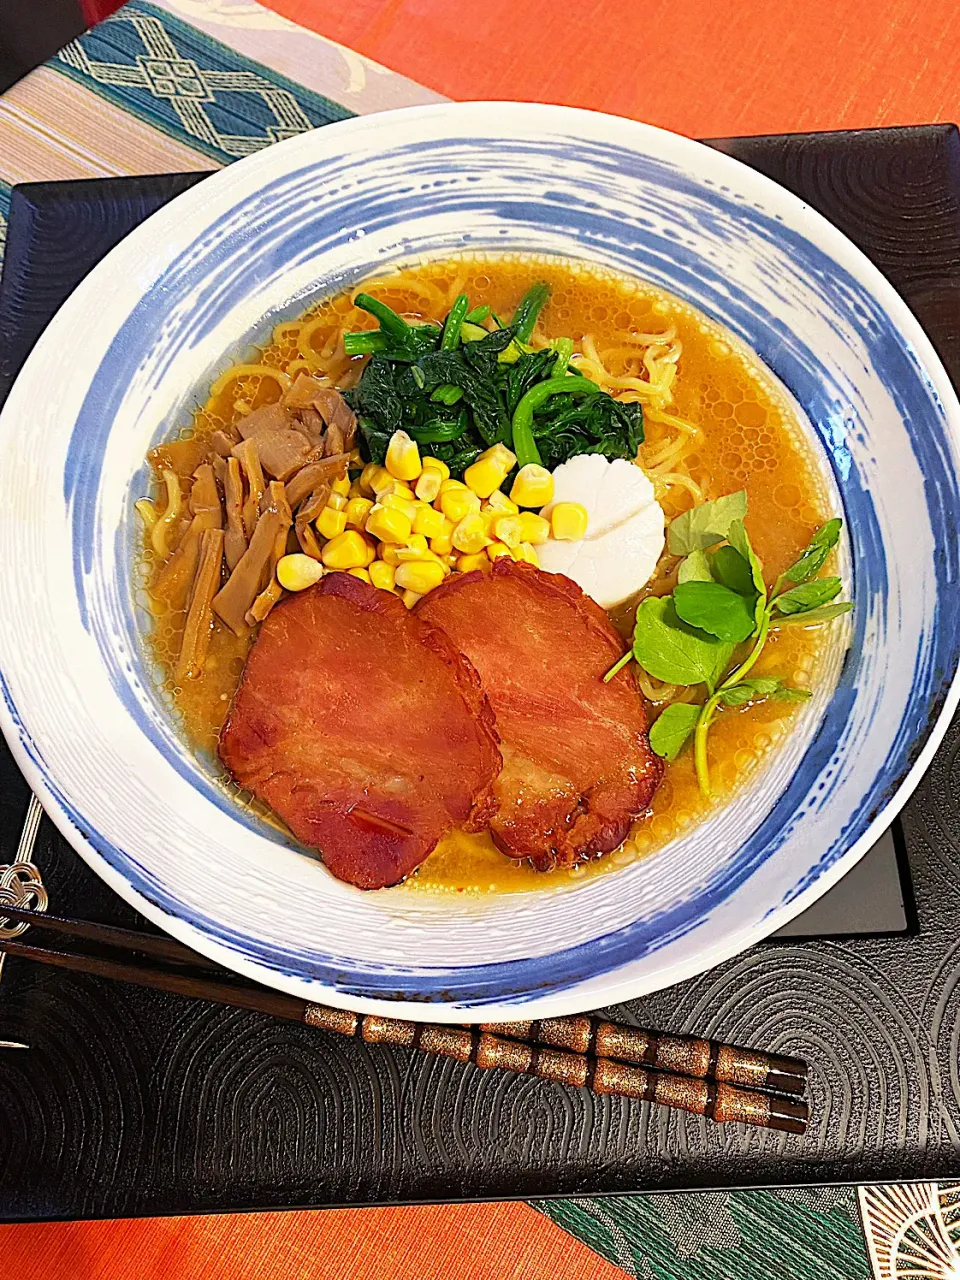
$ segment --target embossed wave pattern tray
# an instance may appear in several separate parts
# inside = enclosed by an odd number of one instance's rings
[[[954,1177],[960,1175],[960,1093],[955,1062],[960,1025],[960,806],[957,795],[958,722],[902,818],[903,846],[913,882],[912,929],[894,935],[777,942],[760,946],[700,978],[613,1011],[618,1018],[799,1054],[812,1062],[813,1123],[806,1139],[707,1124],[691,1117],[330,1037],[263,1017],[11,962],[0,986],[0,1033],[31,1045],[30,1052],[0,1052],[0,1220],[562,1194],[631,1190]],[[956,383],[960,378],[960,136],[952,125],[921,128],[717,141],[716,145],[788,186],[842,227],[892,279],[929,331]],[[37,329],[86,270],[127,230],[197,175],[38,186],[15,192],[0,306],[0,398],[5,393]],[[44,820],[36,852],[55,909],[93,919],[140,924],[135,914],[105,888]],[[4,749],[0,755],[0,864],[11,860],[27,804],[27,787]]]

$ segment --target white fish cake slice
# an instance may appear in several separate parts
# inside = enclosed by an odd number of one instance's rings
[[[541,567],[549,572],[562,573],[577,583],[583,591],[604,608],[612,608],[639,590],[652,577],[664,547],[664,515],[654,496],[653,484],[640,468],[625,459],[609,460],[597,453],[574,457],[554,470],[554,498],[541,512],[547,519],[557,502],[577,502],[586,508],[589,519],[585,538],[575,541],[550,540],[537,548]]]

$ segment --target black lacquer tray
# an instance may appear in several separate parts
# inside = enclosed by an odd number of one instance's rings
[[[958,720],[894,833],[821,903],[781,936],[694,980],[614,1010],[616,1017],[671,1030],[696,1032],[805,1057],[812,1064],[813,1123],[806,1139],[706,1123],[688,1116],[322,1035],[306,1027],[11,961],[0,984],[0,1038],[25,1041],[30,1051],[0,1051],[0,1220],[590,1193],[634,1190],[960,1177],[960,1088],[956,1062],[960,1017],[960,725]],[[893,281],[929,332],[956,384],[960,381],[960,136],[953,125],[875,131],[726,140],[712,143],[789,187],[846,231]],[[135,224],[201,174],[15,187],[0,300],[0,399],[47,319],[85,272]],[[102,921],[143,922],[93,876],[46,820],[35,850],[55,910]],[[0,864],[12,861],[28,800],[28,789],[5,749],[0,749]]]

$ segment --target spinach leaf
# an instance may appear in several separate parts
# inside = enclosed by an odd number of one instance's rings
[[[605,393],[582,398],[560,393],[553,395],[534,411],[532,431],[543,464],[552,469],[569,458],[584,453],[600,453],[607,457],[634,459],[644,438],[643,412],[641,404],[621,404]],[[570,383],[585,380],[569,376]],[[549,365],[546,377],[553,381]]]
[[[459,346],[461,339],[461,329],[469,308],[469,300],[466,294],[460,294],[456,299],[444,323],[440,346],[442,350],[453,350]]]
[[[371,419],[377,432],[390,434],[400,428],[403,418],[403,400],[398,389],[393,364],[384,357],[374,355],[356,387],[346,393],[344,397],[356,412]]]
[[[773,627],[780,628],[790,625],[811,626],[818,625],[832,620],[852,610],[853,602],[837,602],[790,615],[774,617],[772,623]]]
[[[549,350],[541,350],[528,355],[523,355],[514,363],[508,367],[504,387],[507,410],[511,418],[522,397],[538,382],[545,378],[553,360],[553,352]],[[497,331],[496,336],[502,331]]]
[[[695,728],[701,709],[700,705],[685,703],[674,703],[667,706],[650,728],[649,739],[651,749],[659,756],[669,761],[673,761],[685,745]]]
[[[782,574],[777,587],[783,582],[789,582],[799,585],[813,577],[822,567],[830,552],[836,545],[839,539],[842,522],[839,518],[834,518],[821,527],[813,536],[805,551],[795,563]]]
[[[835,599],[842,589],[841,580],[837,577],[828,577],[806,582],[791,589],[778,596],[774,602],[775,609],[784,615],[801,614],[821,607]]]
[[[728,587],[716,582],[688,581],[679,584],[673,594],[674,606],[679,617],[684,621],[722,640],[737,644],[747,639],[756,629],[757,624],[752,602]]]
[[[377,430],[376,422],[360,414],[358,418],[358,425],[361,439],[365,446],[365,455],[370,461],[382,466],[385,462],[387,450],[392,433],[385,433]]]
[[[730,660],[735,646],[685,623],[678,617],[672,597],[650,597],[638,606],[634,635],[634,655],[639,664],[655,678],[672,684],[687,685],[705,683],[711,693]]]
[[[710,565],[704,552],[698,549],[690,553],[681,563],[678,570],[678,582],[682,584],[688,582],[711,582],[715,580]]]
[[[726,539],[732,522],[744,518],[747,506],[746,491],[741,491],[696,506],[676,517],[670,524],[668,532],[668,550],[675,555],[686,555],[695,550],[704,550]]]
[[[513,317],[512,326],[517,338],[522,342],[529,342],[538,318],[550,295],[550,286],[542,282],[538,282],[529,288],[521,300]]]
[[[433,325],[410,325],[387,305],[361,291],[354,297],[354,305],[375,316],[380,322],[379,330],[345,334],[344,347],[348,355],[380,353],[397,362],[413,363],[423,354],[433,348],[440,339],[441,330]]]

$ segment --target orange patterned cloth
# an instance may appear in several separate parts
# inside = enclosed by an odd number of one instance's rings
[[[454,0],[266,0],[274,11],[453,98],[515,98],[560,102],[624,114],[698,137],[954,120],[960,82],[960,9],[954,0],[892,0],[791,1],[740,0],[735,8],[702,0],[591,0],[576,4],[553,0],[486,0],[480,5]],[[176,1280],[272,1277],[381,1280],[602,1280],[626,1275],[525,1204],[472,1205],[0,1227],[0,1250],[6,1275],[22,1280]],[[133,147],[146,167],[206,168],[210,161],[170,141],[154,159],[155,135],[113,116],[101,103],[96,157],[81,145],[86,100],[79,97],[70,118],[46,119],[47,85],[41,72],[8,121],[12,139],[23,138],[0,159],[0,183],[35,177],[79,177],[94,172],[131,172],[123,149]],[[363,75],[344,85],[358,111],[377,107],[366,100]],[[232,0],[208,0],[207,9],[227,17]],[[24,109],[39,123],[29,136],[21,130]],[[303,33],[304,68],[308,75],[314,50]],[[293,64],[283,68],[289,77],[302,80]],[[245,42],[261,38],[250,28]]]
[[[618,1280],[626,1275],[536,1211],[523,1204],[479,1204],[355,1210],[256,1214],[0,1227],[0,1246],[4,1275],[13,1280],[207,1280]]]
[[[960,115],[960,8],[954,0],[885,0],[740,0],[734,5],[701,0],[522,0],[484,0],[480,5],[458,0],[265,0],[271,8],[452,98],[537,100],[584,107],[632,117],[692,136],[711,137],[953,121]]]

